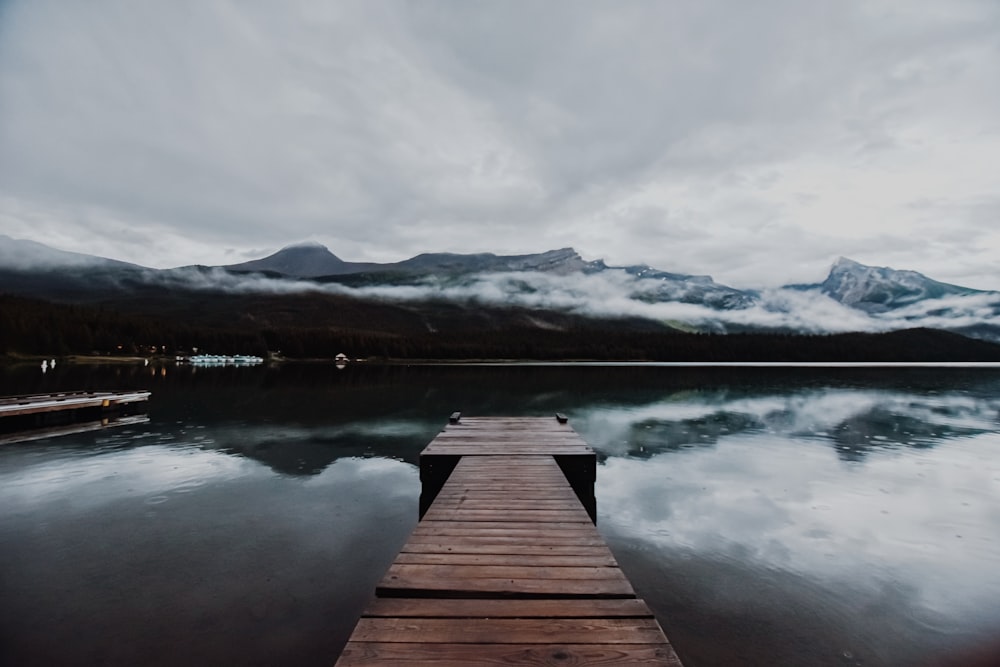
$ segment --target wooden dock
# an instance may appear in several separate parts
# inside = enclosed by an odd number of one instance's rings
[[[112,409],[131,403],[147,401],[152,392],[144,391],[116,392],[107,391],[97,392],[89,392],[85,391],[0,397],[0,417],[6,417],[62,411],[93,408],[102,409]]]
[[[136,404],[147,402],[152,392],[143,390],[135,391],[102,391],[94,392],[84,391],[0,397],[0,430],[6,431],[45,427],[74,421],[99,419],[108,414],[126,412]]]
[[[474,665],[639,665],[682,666],[648,606],[638,597],[596,529],[593,485],[596,471],[596,455],[567,424],[554,418],[463,418],[454,420],[421,454],[421,521],[375,590],[376,597],[362,615],[336,666],[384,665],[463,667]]]

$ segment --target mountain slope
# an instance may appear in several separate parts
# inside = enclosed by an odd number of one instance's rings
[[[124,268],[139,269],[139,265],[91,255],[59,250],[38,242],[13,238],[0,233],[0,268],[19,270],[29,270],[44,268],[89,267]]]
[[[584,261],[573,248],[564,248],[541,253],[504,256],[491,253],[466,254],[444,253],[426,253],[392,265],[383,265],[384,269],[408,271],[423,273],[473,273],[531,271],[546,272],[562,275],[583,271],[589,268],[592,264]]]
[[[886,267],[871,267],[840,257],[833,266],[827,278],[820,286],[821,292],[843,304],[868,312],[880,312],[913,304],[919,301],[954,296],[968,296],[985,292],[936,281],[914,271],[896,270]]]
[[[291,277],[316,279],[324,283],[337,283],[353,287],[395,286],[419,284],[422,278],[450,281],[451,286],[463,284],[461,278],[483,274],[534,272],[555,276],[589,275],[619,272],[635,278],[629,297],[648,303],[675,302],[704,305],[716,309],[734,309],[750,307],[756,300],[756,294],[715,283],[710,276],[681,274],[662,271],[645,265],[620,267],[607,265],[603,260],[586,261],[572,248],[564,248],[533,254],[516,255],[436,253],[426,253],[396,263],[356,263],[343,261],[320,244],[306,243],[286,247],[272,255],[261,259],[217,268],[235,271],[254,271]],[[525,282],[523,290],[537,291],[534,285]]]
[[[564,274],[585,270],[589,265],[571,247],[535,254],[503,256],[490,253],[463,254],[449,253],[425,253],[399,262],[389,263],[368,263],[343,261],[321,244],[308,242],[288,246],[265,258],[221,267],[228,270],[269,272],[297,278],[315,278],[365,273],[379,274],[400,273],[421,275],[436,274],[459,274],[514,271],[537,271]]]
[[[353,273],[369,270],[379,265],[346,262],[338,257],[321,244],[310,242],[289,245],[269,256],[260,259],[219,267],[227,270],[243,272],[259,272],[274,273],[297,278],[306,278]]]
[[[943,283],[916,272],[866,266],[841,257],[823,282],[761,291],[743,290],[715,282],[710,276],[673,273],[642,265],[611,267],[601,260],[586,261],[572,247],[525,255],[427,253],[396,263],[348,263],[316,243],[292,245],[266,258],[223,267],[192,266],[161,270],[51,249],[41,244],[0,237],[0,292],[74,304],[101,304],[154,314],[158,308],[182,318],[209,302],[224,318],[206,317],[220,325],[254,311],[254,301],[268,306],[252,315],[260,322],[279,321],[287,327],[298,317],[320,326],[369,327],[364,319],[373,318],[372,330],[384,330],[380,322],[400,322],[417,313],[416,326],[403,327],[409,336],[414,330],[475,332],[498,326],[506,317],[527,327],[557,331],[603,320],[602,328],[656,331],[679,330],[695,333],[779,333],[792,335],[890,331],[921,327],[961,333],[976,338],[1000,341],[1000,294]],[[328,310],[328,315],[318,320],[308,313]],[[354,319],[347,312],[362,313]]]

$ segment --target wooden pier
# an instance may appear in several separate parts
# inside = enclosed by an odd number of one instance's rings
[[[111,413],[124,412],[135,404],[147,402],[152,392],[143,390],[122,392],[114,391],[105,391],[93,392],[84,391],[0,397],[0,426],[4,431],[44,427],[83,419],[94,420]]]
[[[342,667],[381,665],[464,667],[474,665],[637,665],[682,666],[650,609],[638,597],[596,529],[594,491],[596,456],[563,418],[460,418],[454,414],[449,424],[421,454],[421,520],[376,589],[374,601],[365,610],[336,665]]]

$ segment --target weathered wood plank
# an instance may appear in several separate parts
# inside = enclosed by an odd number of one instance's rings
[[[482,599],[470,600],[452,599],[376,598],[363,613],[368,617],[376,617],[495,618],[602,618],[623,617],[652,618],[653,614],[644,601],[636,598],[628,599],[598,599],[594,600],[566,599],[555,600],[551,599],[522,600]]]
[[[512,508],[508,510],[498,509],[486,509],[433,507],[425,516],[425,521],[499,522],[506,523],[565,523],[574,521],[586,524],[590,524],[589,516],[580,508],[568,508],[563,510],[551,509],[543,509],[535,510],[519,508]]]
[[[583,440],[575,435],[524,433],[520,434],[510,433],[481,433],[458,434],[445,431],[438,436],[428,447],[442,447],[463,444],[478,447],[484,450],[498,449],[511,445],[532,446],[536,447],[529,455],[547,454],[547,447],[564,447],[578,449],[585,449],[590,448]]]
[[[543,498],[547,496],[572,499],[577,496],[563,479],[559,484],[553,484],[532,486],[524,484],[517,484],[516,480],[508,480],[504,483],[481,483],[467,477],[463,479],[456,479],[443,486],[439,493],[444,497],[451,495],[466,496],[474,490],[477,498],[490,498],[506,491],[508,487],[518,488],[526,496],[508,496],[513,500],[522,500],[532,498]]]
[[[547,461],[533,462],[522,464],[518,462],[515,469],[511,463],[512,468],[498,467],[495,455],[484,455],[468,457],[462,467],[465,470],[473,470],[488,477],[496,475],[511,474],[508,470],[514,469],[520,472],[534,472],[552,469],[550,456]]]
[[[376,596],[392,596],[421,597],[435,594],[447,597],[471,597],[488,593],[490,597],[515,597],[520,595],[551,598],[572,597],[635,597],[635,593],[628,581],[624,579],[596,579],[591,581],[560,578],[547,579],[475,578],[453,578],[443,579],[434,576],[424,577],[413,574],[405,582],[385,579],[376,587]]]
[[[572,433],[564,434],[546,433],[546,434],[526,432],[519,434],[511,431],[491,433],[478,432],[474,433],[459,433],[449,430],[439,434],[432,445],[436,446],[446,444],[467,443],[482,447],[490,447],[500,444],[520,443],[533,445],[537,448],[532,454],[539,455],[539,447],[547,447],[552,445],[561,446],[570,445],[583,448],[587,447],[586,443],[578,436]]]
[[[449,481],[450,486],[447,490],[442,486],[442,491],[465,487],[479,491],[489,491],[493,489],[514,488],[519,488],[529,492],[533,489],[538,490],[547,490],[551,489],[564,490],[568,484],[565,476],[559,470],[549,470],[539,473],[524,471],[522,475],[510,474],[476,475],[474,471],[462,470],[459,474]]]
[[[546,524],[551,523],[590,523],[591,528],[594,527],[586,513],[578,506],[561,513],[558,509],[549,508],[541,509],[513,508],[505,515],[501,508],[479,507],[466,507],[459,503],[454,506],[435,507],[427,512],[424,520],[430,522],[460,520],[458,515],[465,514],[467,522],[500,521],[507,523],[523,523],[526,527],[536,523]]]
[[[455,480],[454,487],[485,492],[505,492],[514,491],[530,493],[532,489],[561,488],[566,482],[565,477],[560,478],[550,474],[543,475],[526,475],[518,477],[496,477],[473,481],[467,474],[463,474],[461,478]],[[446,491],[451,489],[442,489]]]
[[[534,534],[513,536],[502,534],[463,534],[459,535],[415,533],[408,538],[406,546],[419,543],[441,543],[443,538],[457,548],[464,548],[470,545],[522,545],[571,546],[605,546],[603,539],[598,535],[581,537],[579,534],[565,533],[554,534],[550,533],[541,535]]]
[[[531,521],[541,519],[546,516],[558,517],[566,517],[567,513],[571,515],[579,514],[589,523],[589,517],[577,503],[575,507],[564,500],[545,501],[547,500],[512,502],[510,506],[504,506],[502,499],[498,498],[487,501],[469,501],[457,499],[453,500],[447,499],[443,501],[439,498],[432,509],[425,515],[425,520],[429,519],[432,510],[440,515],[459,512],[466,513],[471,517],[476,513],[480,514],[484,517],[502,514],[524,516],[524,521]],[[543,503],[541,507],[532,507],[534,502]],[[561,512],[561,508],[565,508],[565,512]],[[577,520],[575,515],[572,520]]]
[[[436,536],[444,535],[478,537],[498,537],[545,538],[549,536],[563,538],[593,539],[602,541],[596,531],[589,530],[586,523],[567,523],[525,524],[498,522],[428,521],[415,528],[413,535]]]
[[[511,461],[512,455],[504,456],[508,462],[499,465],[495,455],[484,455],[463,458],[457,471],[458,475],[457,479],[464,477],[486,480],[497,478],[508,478],[526,474],[537,475],[550,475],[561,472],[558,466],[552,465],[552,461],[545,464],[532,464],[521,466]],[[477,458],[486,460],[486,465],[476,466],[475,462]]]
[[[572,506],[572,502],[578,502],[576,498],[553,494],[540,494],[536,496],[511,498],[501,491],[480,494],[470,496],[466,493],[458,494],[438,495],[435,505],[439,503],[441,507],[465,507],[474,509],[481,508],[504,507],[507,502],[512,509],[522,508],[527,509],[535,508],[544,509]]]
[[[490,471],[489,469],[478,470],[464,466],[453,473],[455,483],[471,482],[481,486],[487,486],[496,481],[512,481],[524,480],[528,478],[537,479],[547,479],[560,484],[565,480],[565,475],[556,467],[543,468],[539,466],[501,470],[494,468]],[[487,458],[495,458],[491,456]]]
[[[526,494],[519,491],[515,501],[510,499],[514,496],[507,490],[491,490],[482,494],[471,492],[452,494],[438,495],[434,504],[440,503],[440,507],[461,507],[480,508],[503,507],[505,502],[511,503],[511,507],[515,509],[521,507],[528,509],[535,507],[543,509],[565,506],[579,505],[579,500],[570,492],[564,492],[569,495],[550,493]]]
[[[492,427],[499,424],[508,425],[521,428],[530,428],[534,430],[538,430],[547,428],[560,429],[568,428],[548,419],[516,417],[490,416],[492,417],[474,416],[467,416],[462,422],[462,426],[466,428],[483,427]]]
[[[510,434],[476,434],[460,435],[444,432],[427,447],[432,448],[462,445],[477,447],[481,450],[500,449],[513,446],[526,447],[531,446],[535,448],[528,455],[548,454],[548,447],[565,448],[583,450],[590,449],[588,445],[577,436],[572,436],[533,434],[516,435]]]
[[[550,470],[533,471],[526,469],[519,469],[515,471],[496,471],[492,473],[484,472],[477,474],[475,470],[461,469],[450,482],[454,485],[471,484],[481,488],[506,483],[519,483],[523,486],[530,486],[526,483],[529,478],[543,482],[538,486],[547,487],[543,480],[548,480],[552,488],[560,488],[566,481],[565,476],[558,469]]]
[[[443,432],[450,434],[473,433],[506,435],[515,434],[530,434],[561,435],[579,437],[573,428],[568,425],[531,423],[525,424],[519,421],[509,421],[489,424],[471,423],[464,420],[459,424],[447,427]]]
[[[559,509],[573,506],[572,502],[576,502],[575,496],[568,492],[559,496],[539,496],[528,498],[505,498],[503,494],[497,493],[490,496],[461,494],[452,495],[446,494],[439,494],[435,503],[435,507],[463,507],[469,509],[485,509],[498,508],[521,509]]]
[[[15,417],[53,412],[93,409],[109,409],[128,404],[147,401],[152,392],[142,390],[121,392],[70,392],[2,397],[0,401],[0,417]]]
[[[647,645],[607,645],[585,644],[580,645],[560,643],[545,646],[525,644],[439,644],[372,642],[348,642],[337,667],[366,667],[382,665],[397,665],[401,667],[454,667],[530,665],[572,665],[580,667],[618,667],[652,665],[663,667],[684,667],[667,644]]]
[[[462,471],[475,471],[476,475],[483,475],[485,479],[497,476],[510,476],[518,472],[528,473],[551,472],[560,472],[558,466],[554,466],[550,455],[547,461],[532,462],[521,465],[510,455],[484,454],[479,456],[471,456],[463,458],[460,462]],[[501,459],[506,459],[506,463],[499,464]],[[495,458],[500,455],[500,459]]]
[[[494,553],[480,554],[458,553],[420,553],[406,552],[398,554],[394,563],[403,564],[447,565],[486,565],[509,566],[518,565],[536,567],[617,567],[617,563],[612,556],[583,555],[564,555],[542,554],[531,555],[519,554],[498,554]]]
[[[484,554],[507,555],[552,555],[589,556],[601,558],[612,557],[610,550],[604,545],[583,545],[576,543],[566,545],[544,544],[533,542],[497,542],[491,539],[474,541],[464,537],[460,542],[423,541],[408,541],[402,548],[400,553],[429,554]]]
[[[406,564],[396,561],[390,567],[382,581],[391,580],[394,584],[404,585],[411,580],[430,578],[462,580],[471,579],[542,579],[581,580],[585,582],[592,582],[605,579],[625,581],[624,576],[616,566],[587,567],[512,565],[477,565],[455,564],[444,565],[432,564]]]
[[[561,517],[556,514],[546,513],[547,518],[517,519],[506,521],[499,518],[493,519],[483,516],[474,519],[464,520],[450,516],[442,519],[428,518],[418,524],[414,530],[426,533],[439,529],[445,529],[453,531],[457,529],[466,529],[480,531],[491,529],[497,529],[507,531],[529,530],[533,531],[558,530],[568,529],[598,535],[597,531],[588,519],[573,517]]]
[[[666,640],[655,620],[651,618],[532,618],[464,619],[460,622],[450,619],[424,618],[408,618],[402,619],[378,617],[360,619],[351,640],[412,643],[478,644],[515,642],[521,644],[550,644],[556,642],[572,643],[627,644],[665,644]]]
[[[584,443],[583,439],[570,428],[564,428],[548,430],[536,430],[528,428],[508,428],[504,429],[476,427],[469,427],[465,425],[460,425],[456,427],[450,427],[441,432],[438,436],[439,440],[454,439],[468,439],[479,438],[486,445],[507,439],[540,440],[560,442],[565,441]]]
[[[457,443],[449,445],[438,444],[422,452],[422,456],[435,455],[452,455],[467,456],[474,458],[485,456],[506,455],[510,456],[519,455],[529,455],[537,451],[537,444],[523,443],[498,444],[486,450],[482,445],[470,443]],[[554,445],[545,447],[550,455],[589,455],[593,453],[585,448],[573,445]]]

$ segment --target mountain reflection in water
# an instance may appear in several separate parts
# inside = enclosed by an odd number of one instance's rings
[[[745,435],[814,439],[832,444],[844,460],[858,461],[873,450],[902,446],[920,448],[933,446],[949,440],[993,432],[998,426],[1000,399],[960,396],[933,396],[885,390],[878,392],[838,389],[834,390],[808,390],[793,394],[752,397],[731,397],[722,392],[684,392],[663,397],[656,403],[619,410],[597,409],[584,414],[587,424],[600,424],[600,439],[608,448],[603,453],[617,456],[648,457],[661,452],[718,444],[719,439]],[[617,423],[621,432],[608,431]]]
[[[1000,629],[1000,372],[987,369],[779,369],[624,367],[405,367],[302,365],[238,369],[79,367],[63,364],[43,376],[34,369],[10,369],[0,375],[2,394],[89,388],[151,388],[148,423],[3,447],[0,456],[0,664],[332,664],[368,594],[416,522],[417,456],[454,410],[480,415],[569,413],[573,427],[599,452],[598,525],[638,590],[650,602],[687,665],[908,665],[962,646]]]

